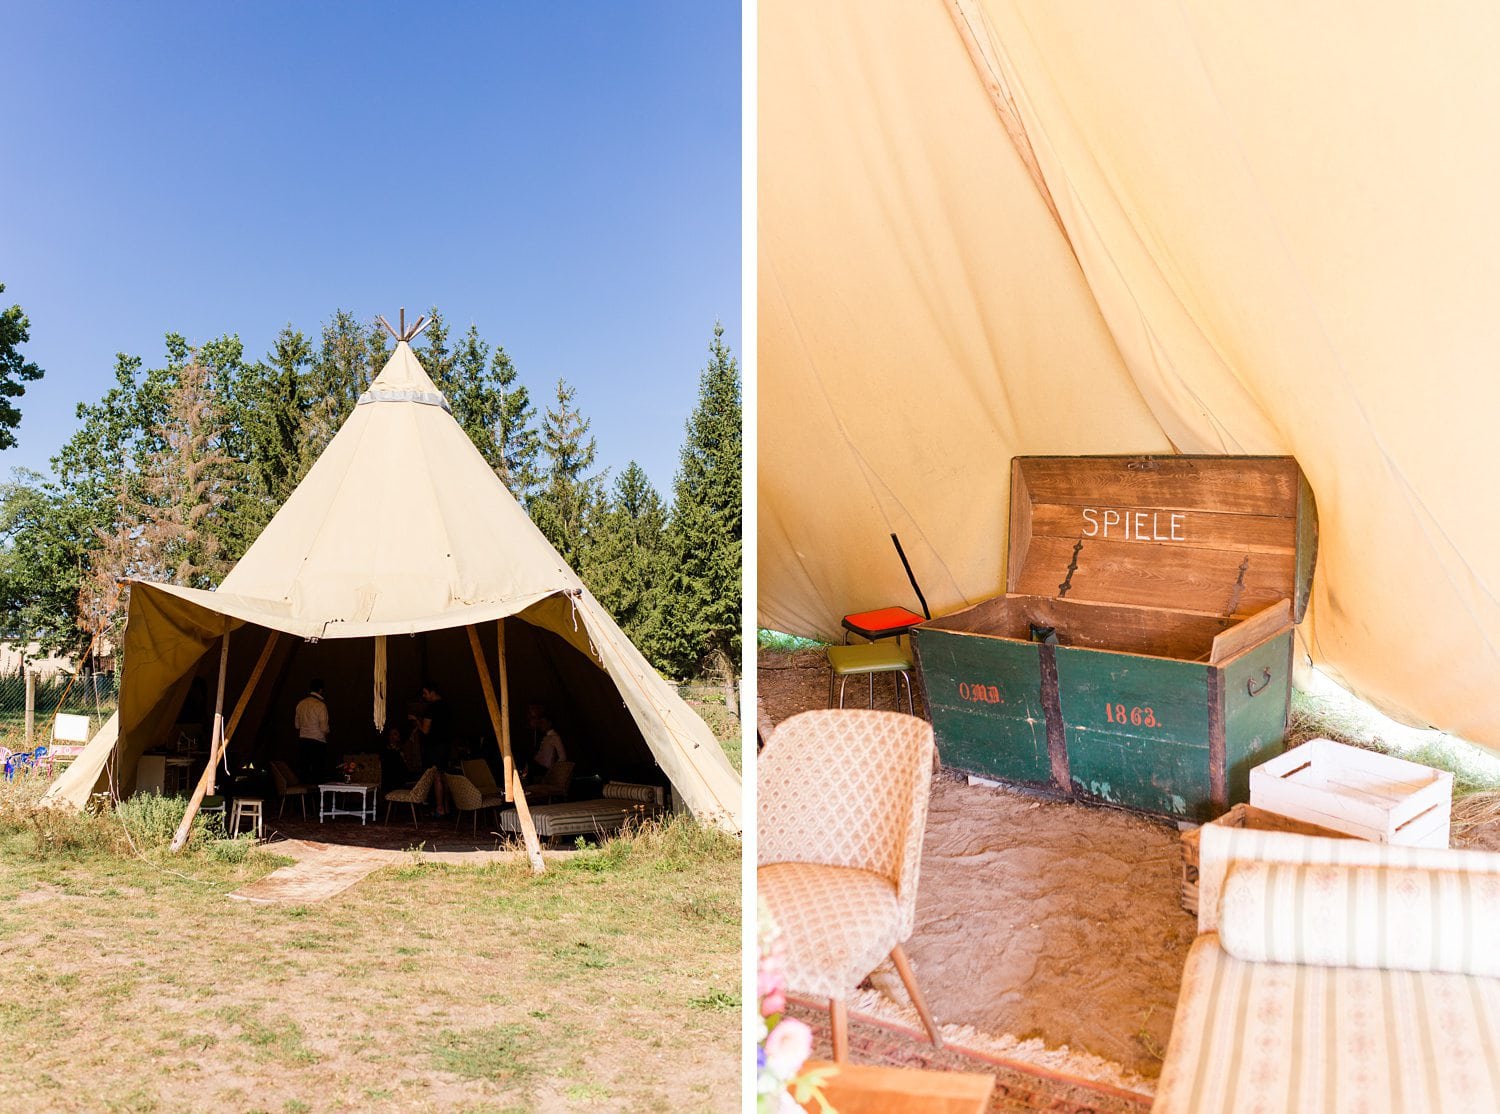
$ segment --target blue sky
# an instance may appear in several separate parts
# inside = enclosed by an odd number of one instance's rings
[[[119,350],[159,365],[168,329],[196,343],[233,331],[259,359],[286,322],[313,336],[338,307],[364,319],[439,306],[457,336],[471,322],[510,353],[541,414],[560,375],[573,385],[612,476],[635,458],[667,495],[716,318],[740,354],[740,15],[737,5],[712,3],[437,4],[0,3],[8,45],[0,92],[0,304],[20,303],[31,319],[32,341],[22,350],[47,372],[24,396],[18,447],[0,454],[0,471],[20,466],[42,469],[74,428],[74,405],[104,392]]]

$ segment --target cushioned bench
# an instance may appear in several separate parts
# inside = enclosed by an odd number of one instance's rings
[[[665,798],[663,789],[658,786],[616,782],[604,784],[602,799],[573,802],[561,802],[531,807],[530,812],[539,839],[550,841],[560,838],[583,836],[601,836],[617,831],[628,820],[656,815],[664,808]],[[513,807],[500,812],[501,831],[517,834],[521,831],[517,812]]]
[[[1500,854],[1407,847],[1212,826],[1202,828],[1199,871],[1199,934],[1189,953],[1170,1040],[1155,1100],[1153,1114],[1229,1114],[1267,1111],[1456,1114],[1500,1108],[1500,863]]]

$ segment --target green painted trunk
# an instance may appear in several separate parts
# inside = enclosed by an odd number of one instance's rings
[[[1291,686],[1290,679],[1294,635],[1289,631],[1235,658],[1224,666],[1225,729],[1228,797],[1230,805],[1249,801],[1249,769],[1282,752],[1287,730]]]
[[[1052,783],[1037,644],[978,635],[924,630],[915,643],[926,703],[944,764],[990,777],[1041,785]]]
[[[1180,455],[1169,457],[1023,457],[1013,460],[1006,594],[924,624],[912,632],[917,665],[943,762],[958,769],[1043,788],[1061,795],[1202,822],[1247,799],[1249,769],[1280,751],[1286,735],[1293,629],[1308,604],[1316,557],[1316,507],[1311,488],[1293,458]],[[1054,631],[1056,644],[1036,641]]]
[[[1061,648],[1057,651],[1060,701],[1073,794],[1151,812],[1196,819],[1210,819],[1209,670],[1205,665],[1086,649]]]

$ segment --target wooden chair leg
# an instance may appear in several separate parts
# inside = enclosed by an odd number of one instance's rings
[[[848,1028],[847,1005],[842,999],[830,999],[831,1039],[834,1063],[848,1062]]]
[[[925,1027],[935,1048],[943,1047],[941,1036],[923,998],[902,948],[898,944],[890,954],[905,988]]]

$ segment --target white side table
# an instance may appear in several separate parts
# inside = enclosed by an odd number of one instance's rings
[[[344,816],[358,816],[363,824],[375,820],[378,783],[339,782],[335,783],[320,783],[320,823],[331,817]],[[358,795],[358,808],[339,807],[339,795]]]

